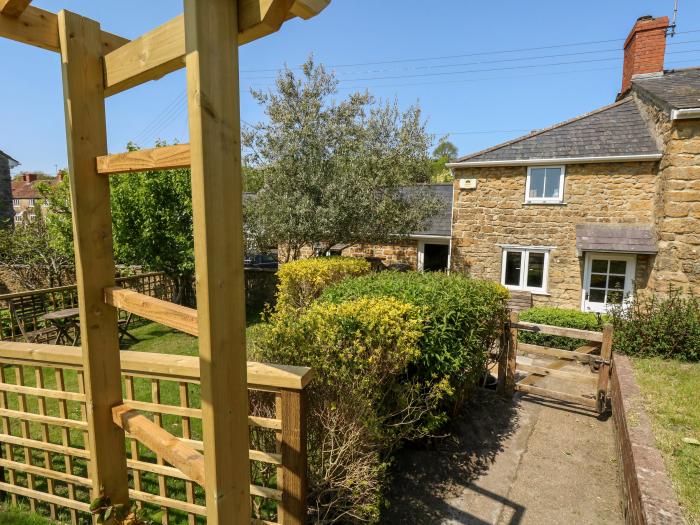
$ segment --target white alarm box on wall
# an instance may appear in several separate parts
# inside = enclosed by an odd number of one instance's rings
[[[462,189],[476,189],[477,185],[477,179],[475,178],[461,178],[459,182],[459,188]]]

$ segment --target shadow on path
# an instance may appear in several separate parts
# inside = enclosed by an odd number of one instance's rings
[[[487,522],[449,504],[446,500],[469,485],[470,489],[513,509],[510,525],[517,525],[522,519],[525,509],[500,495],[475,486],[472,482],[487,471],[503,448],[503,444],[516,430],[518,423],[517,402],[502,399],[491,391],[478,388],[454,424],[451,435],[434,441],[433,444],[409,446],[398,453],[393,470],[393,482],[388,497],[388,506],[383,516],[382,524],[436,524],[444,521],[468,525],[481,525]]]

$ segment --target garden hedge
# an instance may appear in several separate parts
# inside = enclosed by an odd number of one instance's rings
[[[607,316],[602,316],[598,314],[589,312],[582,312],[578,310],[552,307],[535,307],[520,312],[519,319],[524,321],[555,326],[593,331],[601,331],[604,324],[609,320]],[[591,343],[587,341],[543,334],[521,330],[519,334],[519,341],[523,342],[567,350],[573,350]]]

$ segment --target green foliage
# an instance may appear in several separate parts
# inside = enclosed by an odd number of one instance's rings
[[[281,265],[278,271],[278,287],[276,309],[279,311],[290,307],[294,309],[305,308],[328,286],[351,276],[365,275],[371,271],[371,264],[364,259],[345,257],[321,257],[319,258],[303,259],[294,261]]]
[[[335,243],[380,243],[421,230],[440,207],[440,200],[428,190],[406,194],[400,187],[429,181],[431,165],[428,150],[433,140],[427,132],[418,106],[401,111],[396,103],[380,103],[367,93],[351,93],[344,100],[338,97],[338,80],[310,58],[302,67],[301,77],[288,68],[279,74],[274,92],[252,91],[252,95],[265,111],[267,120],[243,131],[243,141],[249,153],[245,162],[263,179],[258,192],[245,202],[246,223],[254,245],[261,247],[285,245],[288,258],[297,259],[303,247],[317,248],[324,254]]]
[[[458,155],[457,147],[447,139],[443,138],[433,152],[431,164],[431,182],[438,183],[450,182],[453,180],[451,171],[445,167],[445,164],[455,159]]]
[[[5,229],[0,229],[0,268],[9,274],[26,289],[32,289],[66,285],[74,283],[74,263],[72,254],[59,245],[51,233],[50,227],[41,214],[37,213],[35,218],[13,228]]]
[[[673,358],[686,361],[700,361],[700,301],[695,296],[682,294],[678,289],[670,288],[668,294],[664,296],[645,294],[636,294],[632,303],[626,308],[616,307],[611,311],[615,332],[615,350],[626,354],[647,357],[657,356],[665,358]]]
[[[330,523],[339,519],[344,523],[377,522],[382,501],[388,456],[404,440],[423,436],[426,430],[421,426],[422,415],[432,410],[441,393],[439,385],[429,388],[406,379],[410,366],[418,360],[421,352],[419,345],[425,323],[422,309],[392,298],[361,298],[337,304],[315,303],[300,312],[287,309],[275,315],[272,323],[255,343],[251,359],[312,367],[316,375],[308,391],[310,407],[308,441],[310,475],[310,500],[315,522]]]
[[[175,281],[176,293],[175,302],[190,302],[193,296],[191,285],[194,268],[194,252],[190,172],[185,169],[126,174],[111,178],[111,203],[115,260],[120,264],[141,266],[147,270],[164,271]],[[40,189],[48,205],[47,224],[54,248],[72,257],[73,247],[72,214],[71,210],[69,177],[65,175],[63,181],[54,186],[40,185]],[[130,143],[127,150],[132,151],[137,149]]]
[[[137,509],[135,502],[131,507],[125,504],[112,504],[109,497],[102,495],[92,501],[90,505],[90,513],[94,516],[98,524],[107,523],[112,523],[116,525],[151,525],[151,522],[143,518],[143,512]]]
[[[12,506],[6,503],[0,503],[0,525],[54,525],[56,523],[35,513],[30,512],[29,508],[20,507],[16,506]]]
[[[571,309],[567,309],[552,307],[534,307],[519,313],[519,320],[555,326],[593,331],[602,331],[603,324],[607,321],[607,316],[602,316],[598,314]],[[521,330],[519,334],[519,341],[534,344],[567,350],[573,350],[590,343],[586,341],[564,337],[542,334]]]
[[[499,335],[506,313],[507,290],[496,283],[471,279],[463,276],[438,273],[394,272],[384,272],[346,280],[325,290],[319,300],[326,303],[338,303],[363,297],[392,297],[422,308],[426,319],[422,337],[419,343],[421,353],[411,373],[422,382],[445,381],[450,385],[449,408],[454,411],[460,407],[470,387],[474,385],[483,371],[487,358],[487,350]]]

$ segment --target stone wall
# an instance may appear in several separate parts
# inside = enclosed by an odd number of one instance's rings
[[[354,257],[374,257],[379,259],[387,266],[393,264],[400,263],[410,265],[412,269],[417,270],[417,241],[413,240],[404,243],[383,245],[366,244],[353,246],[343,250],[342,255]]]
[[[9,163],[8,159],[1,155],[0,156],[0,226],[1,228],[6,221],[10,221],[11,226],[14,216],[14,212],[12,202],[12,198],[11,179]]]
[[[583,274],[583,260],[577,256],[575,224],[598,223],[653,225],[657,177],[657,164],[652,162],[625,163],[578,164],[566,166],[564,204],[525,204],[526,167],[500,167],[464,168],[457,170],[455,180],[452,251],[452,269],[480,278],[499,281],[501,277],[502,251],[498,244],[507,244],[523,246],[553,246],[550,256],[548,295],[534,295],[534,305],[547,305],[578,309],[580,305]],[[638,266],[637,285],[643,289],[648,283],[650,262],[647,257],[639,257]],[[476,190],[459,190],[459,178],[477,178]]]
[[[627,357],[620,355],[614,355],[610,390],[620,472],[623,507],[626,524],[654,524],[683,525],[684,521],[678,501],[665,467],[662,455],[656,447],[649,419],[644,408],[640,391],[635,381],[632,365]]]
[[[652,272],[655,291],[662,294],[667,292],[670,285],[696,294],[700,293],[700,120],[676,120],[668,131],[665,152],[660,164],[660,189],[657,201],[657,216],[656,227],[659,240],[659,252]]]

